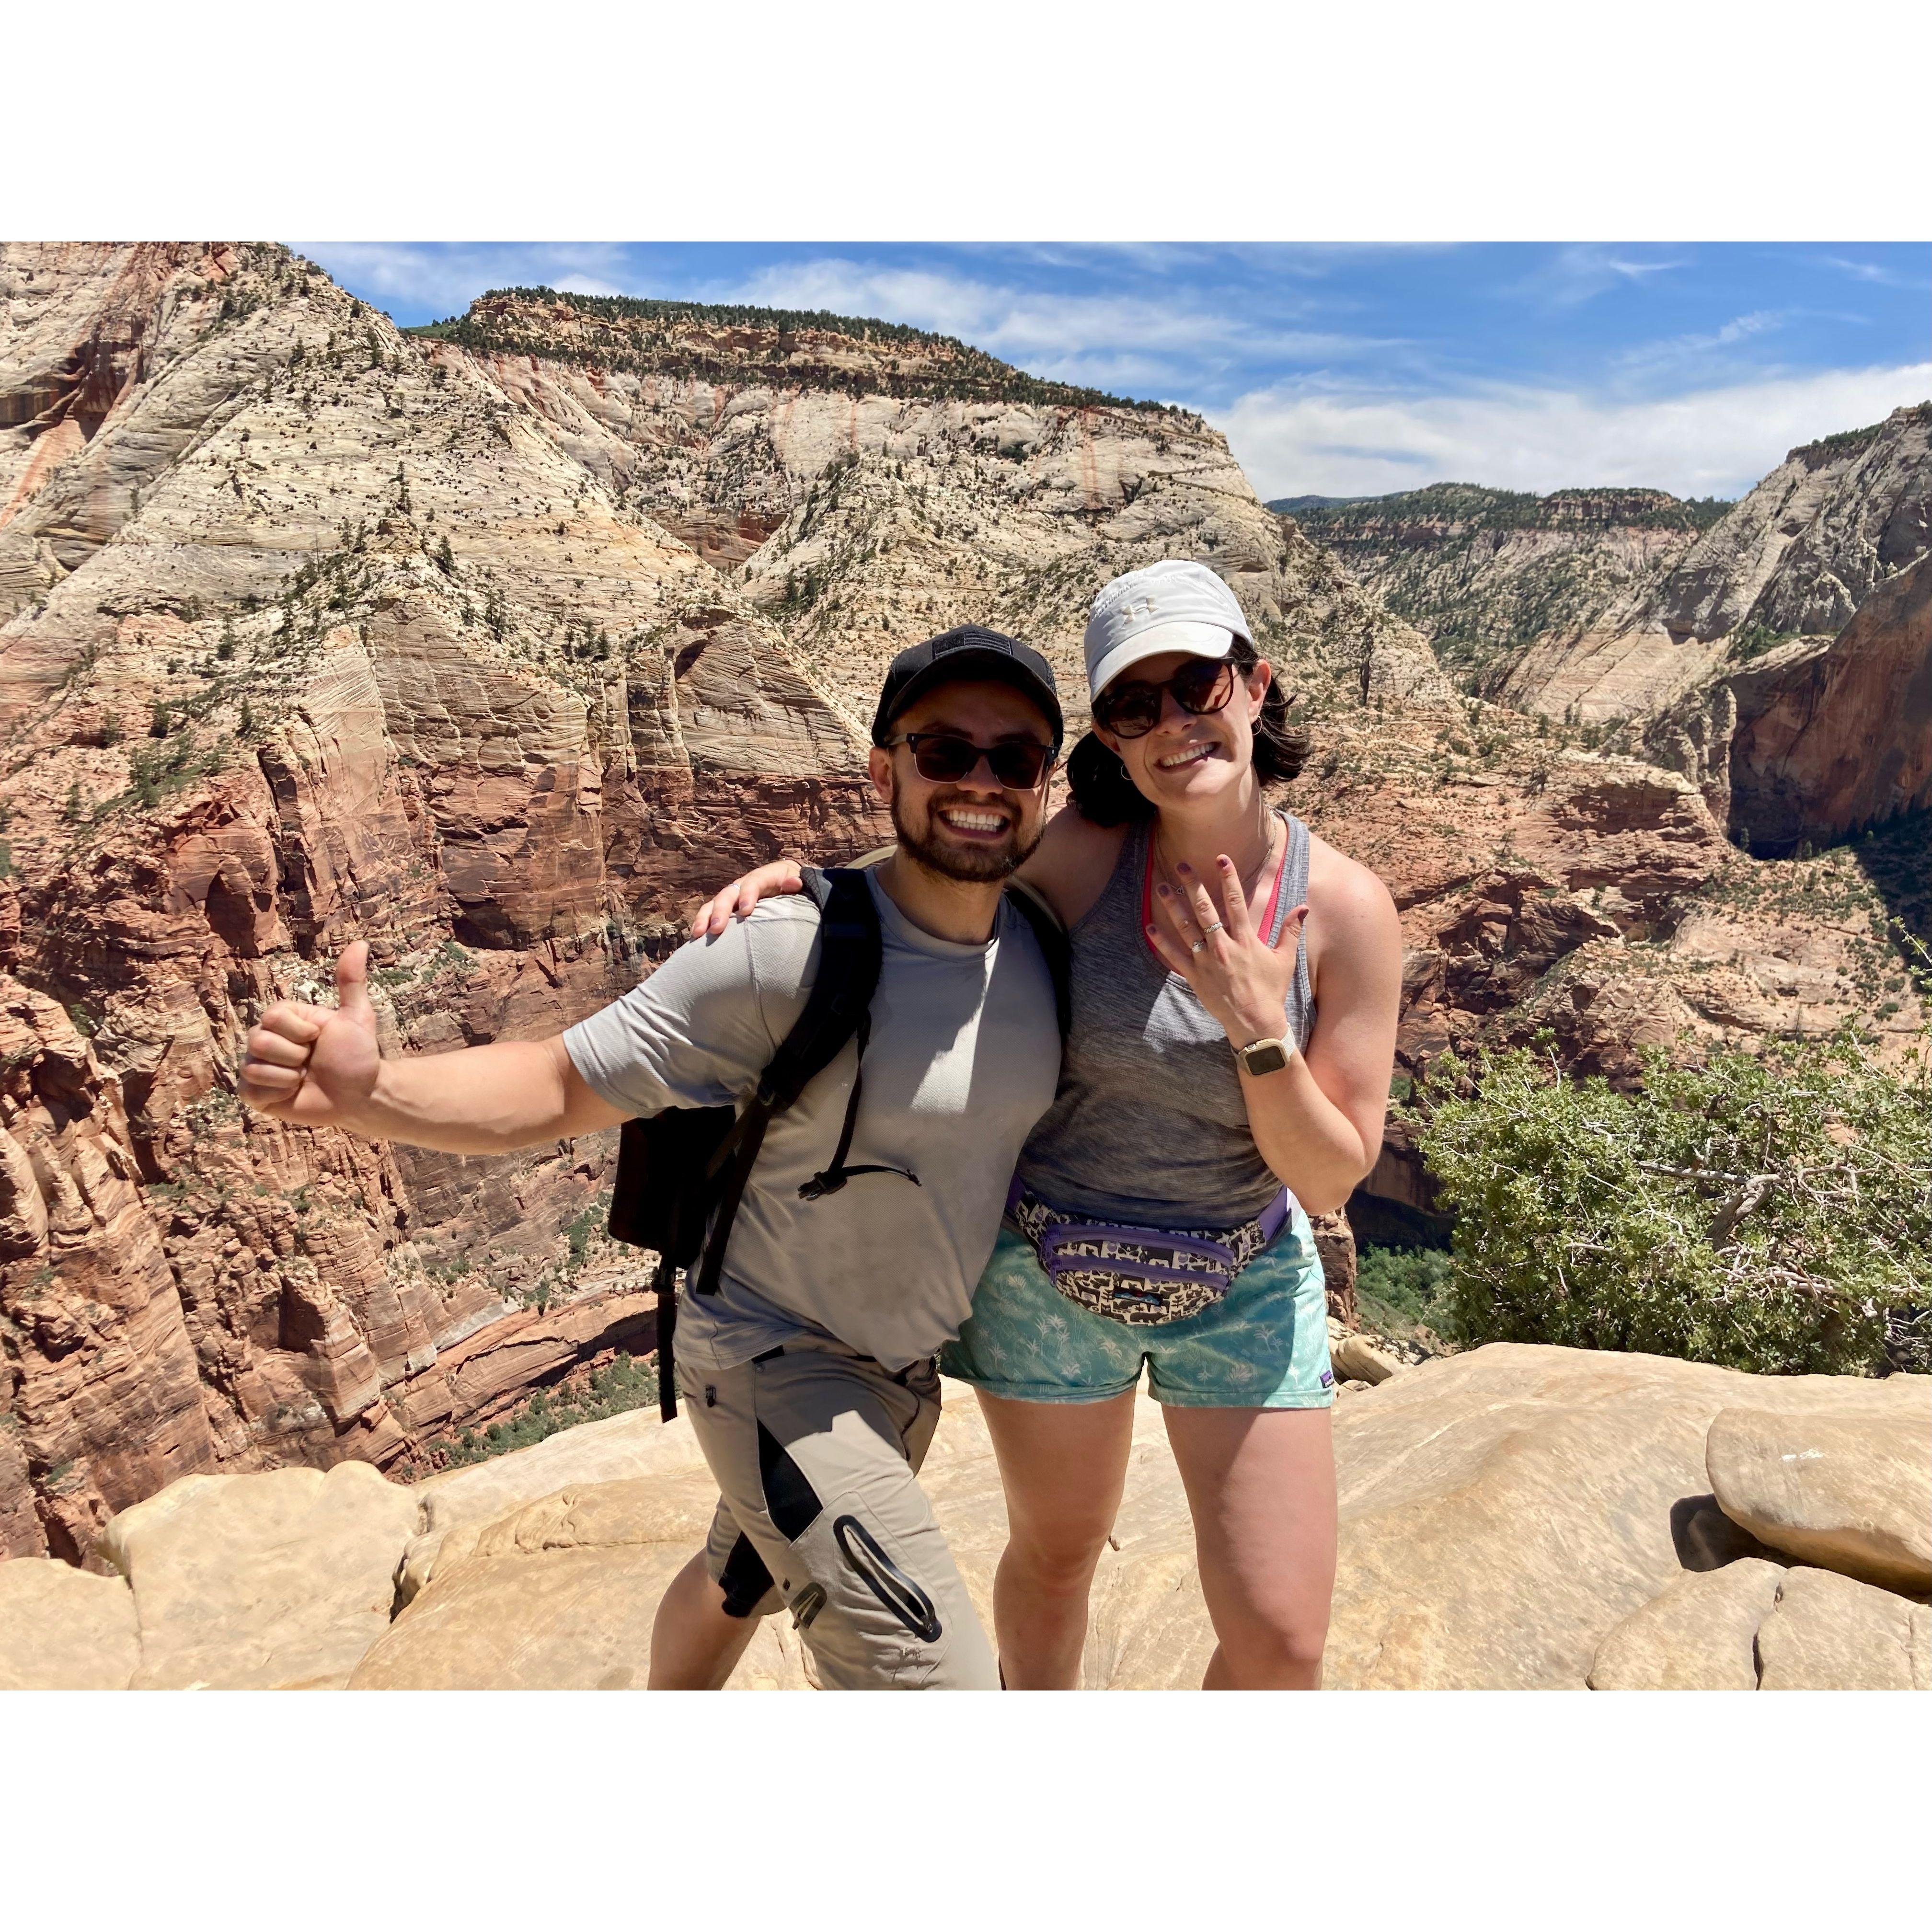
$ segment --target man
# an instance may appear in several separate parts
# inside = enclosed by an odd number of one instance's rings
[[[936,1351],[956,1333],[994,1242],[1020,1146],[1054,1096],[1060,1046],[1052,975],[1028,920],[1004,899],[1004,881],[1038,843],[1064,726],[1050,668],[1037,652],[998,633],[968,627],[902,652],[888,671],[875,717],[868,770],[898,835],[892,855],[866,875],[881,925],[882,961],[868,1027],[770,1126],[732,1226],[718,1293],[680,1300],[679,1385],[722,1496],[707,1544],[667,1592],[652,1640],[652,1688],[721,1687],[764,1616],[788,1604],[828,1688],[996,1688],[997,1666],[916,1476],[938,1418]],[[747,1096],[804,1007],[818,962],[818,907],[807,897],[779,897],[718,937],[690,943],[630,994],[556,1038],[386,1061],[377,1053],[362,944],[346,948],[338,968],[338,1009],[280,1003],[250,1034],[241,1092],[250,1103],[280,1118],[460,1153],[494,1153],[599,1130],[668,1106],[714,1107]],[[825,1192],[806,1187],[833,1159],[862,1048],[863,1081],[844,1185]]]

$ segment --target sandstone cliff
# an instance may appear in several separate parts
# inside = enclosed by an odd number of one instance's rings
[[[1748,628],[1778,637],[1836,632],[1877,585],[1924,555],[1932,541],[1932,403],[1896,410],[1883,422],[1796,448],[1686,556],[1654,604],[1656,619],[1673,638],[1714,639]]]
[[[853,320],[580,298],[529,290],[496,293],[435,331],[550,426],[563,444],[611,487],[736,574],[749,598],[776,621],[855,718],[868,718],[882,664],[909,642],[969,620],[1008,627],[1047,651],[1080,707],[1078,643],[1090,595],[1112,574],[1165,556],[1197,556],[1226,577],[1257,626],[1257,640],[1308,692],[1350,701],[1446,699],[1449,691],[1422,639],[1258,501],[1220,434],[1184,412],[1042,383],[947,339]]]
[[[1545,638],[1573,636],[1615,622],[1615,613],[1634,611],[1729,506],[1716,501],[1682,502],[1661,491],[1639,489],[1567,489],[1544,497],[1460,484],[1444,484],[1415,491],[1344,502],[1281,506],[1310,537],[1334,550],[1353,575],[1428,637],[1444,668],[1474,694],[1494,698],[1528,649]]]
[[[1844,630],[1828,644],[1801,646],[1726,680],[1738,714],[1727,758],[1731,822],[1754,850],[1778,851],[1808,841],[1819,844],[1914,808],[1932,806],[1932,557],[1924,558],[1882,584],[1867,597]]]
[[[1610,737],[1696,782],[1712,809],[1739,844],[1761,855],[1780,856],[1828,844],[1932,805],[1932,560],[1922,559],[1880,584],[1836,638],[1795,638],[1772,645],[1736,668],[1724,668],[1663,712],[1616,727]]]
[[[605,1156],[596,1146],[487,1162],[374,1150],[243,1114],[232,1094],[239,1033],[268,1000],[313,988],[342,943],[369,938],[390,1037],[418,1049],[548,1033],[631,985],[673,904],[738,864],[786,847],[862,846],[878,832],[853,736],[771,627],[686,545],[604,488],[534,417],[459,353],[412,341],[279,248],[144,244],[8,248],[0,254],[1,706],[8,751],[0,800],[20,1038],[8,1140],[28,1162],[4,1280],[0,1504],[8,1548],[81,1552],[88,1524],[182,1470],[398,1455],[506,1397],[500,1372],[434,1377],[438,1358],[567,1284],[564,1222],[594,1208]],[[572,1317],[590,1348],[648,1306]],[[520,1352],[541,1373],[578,1355],[553,1336]]]
[[[1496,690],[1508,701],[1558,716],[1570,712],[1586,721],[1652,714],[1783,639],[1834,635],[1876,586],[1923,556],[1932,539],[1932,404],[1896,410],[1883,422],[1797,448],[1682,556],[1635,610],[1612,610],[1580,632],[1550,633],[1527,650]]]

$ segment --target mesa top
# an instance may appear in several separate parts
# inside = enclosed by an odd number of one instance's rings
[[[978,946],[940,940],[915,926],[868,874],[881,927],[881,967],[863,1065],[863,1088],[848,1165],[877,1162],[912,1172],[918,1184],[892,1173],[858,1175],[838,1192],[802,1201],[799,1186],[830,1163],[859,1058],[855,1040],[770,1126],[734,1223],[717,1294],[680,1296],[678,1356],[694,1368],[731,1369],[808,1330],[830,1334],[896,1371],[932,1354],[956,1334],[993,1246],[1020,1146],[1053,1099],[1060,1048],[1051,972],[1025,917],[1003,899],[992,939]],[[803,1009],[820,961],[818,908],[807,898],[768,899],[720,936],[687,944],[632,992],[565,1033],[564,1044],[580,1074],[601,1097],[630,1114],[731,1103],[747,1096]]]
[[[1049,1207],[1108,1222],[1158,1228],[1229,1229],[1256,1216],[1282,1185],[1260,1154],[1249,1121],[1240,1076],[1228,1037],[1181,976],[1171,972],[1153,951],[1144,931],[1150,920],[1150,826],[1133,825],[1101,898],[1070,930],[1072,1012],[1059,1096],[1028,1138],[1018,1170],[1022,1184]],[[1310,846],[1306,826],[1284,813],[1288,835],[1265,931],[1270,944],[1306,893]],[[1284,1036],[1305,1046],[1315,1014],[1304,930],[1286,1003]]]

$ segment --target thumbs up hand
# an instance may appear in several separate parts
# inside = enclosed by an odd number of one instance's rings
[[[356,1127],[369,1109],[381,1065],[374,1012],[368,989],[368,946],[358,940],[344,949],[336,966],[337,1007],[332,1009],[300,1001],[280,1001],[268,1009],[248,1034],[239,1088],[240,1097],[260,1112],[300,1125]]]

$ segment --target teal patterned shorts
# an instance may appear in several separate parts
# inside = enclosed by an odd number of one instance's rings
[[[1028,1240],[1005,1225],[976,1289],[970,1316],[940,1358],[943,1372],[995,1395],[1025,1402],[1077,1402],[1102,1400],[1136,1387],[1145,1362],[1152,1395],[1162,1403],[1204,1407],[1324,1408],[1333,1402],[1324,1274],[1306,1219],[1298,1208],[1272,1244],[1243,1268],[1226,1295],[1200,1313],[1168,1324],[1131,1326],[1095,1313],[1063,1296],[1052,1285]]]

